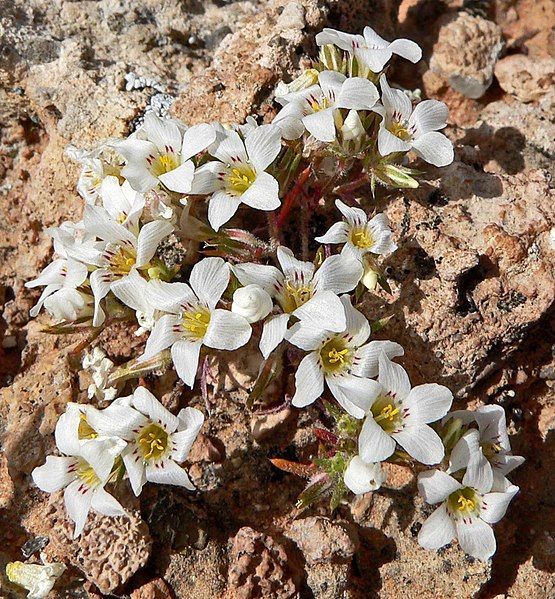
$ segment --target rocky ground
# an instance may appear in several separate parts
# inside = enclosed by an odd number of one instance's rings
[[[0,564],[44,552],[69,566],[54,597],[130,596],[134,599],[296,597],[323,599],[480,597],[544,599],[555,596],[555,507],[553,496],[555,433],[553,332],[555,285],[554,119],[555,15],[551,0],[440,1],[436,0],[284,0],[266,1],[188,0],[86,1],[2,0],[0,18],[0,398]],[[456,161],[443,171],[428,169],[422,188],[405,194],[379,194],[376,207],[387,211],[402,247],[387,263],[393,293],[367,299],[368,314],[395,315],[384,333],[406,347],[405,365],[415,383],[438,380],[455,391],[457,407],[497,402],[507,409],[514,450],[528,461],[512,478],[522,489],[502,523],[496,527],[499,550],[490,565],[476,562],[453,545],[435,554],[419,548],[415,537],[429,510],[418,497],[411,472],[391,466],[385,492],[360,497],[331,515],[323,505],[297,516],[293,507],[303,482],[274,469],[267,457],[306,460],[315,449],[311,428],[318,411],[251,414],[243,401],[259,366],[254,359],[212,365],[212,413],[190,457],[190,473],[199,490],[195,494],[149,486],[138,503],[121,488],[122,499],[132,511],[132,520],[92,517],[81,539],[74,542],[58,496],[48,498],[31,485],[30,473],[52,449],[54,424],[68,401],[83,399],[87,381],[75,375],[77,337],[57,338],[41,333],[41,319],[30,322],[28,313],[38,294],[23,287],[49,260],[52,246],[44,228],[78,216],[82,205],[74,189],[79,169],[63,153],[68,143],[87,148],[102,138],[129,133],[147,109],[166,110],[190,123],[214,119],[240,123],[250,112],[269,118],[275,109],[271,92],[283,73],[292,74],[314,54],[313,34],[326,25],[356,32],[368,23],[384,36],[414,38],[425,50],[420,64],[393,64],[396,80],[450,105],[448,134],[456,144]],[[98,341],[117,362],[135,354],[141,342],[124,328],[105,332]],[[193,404],[205,410],[203,401],[165,377],[158,383],[168,408]],[[21,596],[3,579],[1,597]]]

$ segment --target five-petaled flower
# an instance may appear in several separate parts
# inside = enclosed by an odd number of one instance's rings
[[[423,524],[418,536],[419,543],[425,548],[437,549],[449,543],[456,537],[462,549],[467,553],[480,560],[487,560],[494,554],[496,547],[495,536],[490,525],[499,521],[504,515],[511,500],[518,491],[518,487],[508,483],[499,487],[492,486],[493,478],[487,467],[487,461],[481,453],[477,453],[472,458],[461,481],[440,470],[433,470],[422,473],[418,478],[418,488],[425,501],[431,504],[442,503]]]
[[[202,345],[216,349],[233,350],[246,344],[252,332],[249,322],[242,316],[232,311],[216,307],[228,285],[230,276],[229,266],[220,258],[205,258],[196,264],[191,271],[189,283],[166,283],[159,281],[151,281],[148,292],[153,305],[166,314],[158,319],[147,341],[141,360],[149,359],[170,346],[174,366],[180,378],[189,386],[193,386],[196,374]]]
[[[378,100],[379,95],[375,85],[366,79],[357,77],[347,78],[343,74],[332,71],[324,71],[319,74],[318,83],[300,91],[288,93],[275,99],[284,106],[272,122],[281,129],[284,138],[289,140],[298,138],[303,134],[305,129],[318,140],[324,142],[333,142],[336,138],[336,123],[338,109],[369,110],[373,108]]]
[[[411,389],[410,381],[405,370],[382,353],[379,357],[379,371],[378,380],[381,388],[367,413],[359,438],[359,454],[365,462],[377,462],[385,460],[394,453],[397,443],[412,457],[425,464],[438,464],[444,456],[444,446],[439,436],[428,424],[442,418],[449,410],[453,397],[451,392],[445,387],[434,383],[420,385]]]
[[[374,30],[368,26],[364,28],[363,35],[357,35],[349,34],[329,28],[326,28],[316,36],[316,41],[319,46],[334,45],[353,54],[359,62],[374,73],[379,73],[394,54],[398,55],[414,63],[418,62],[422,56],[421,48],[414,42],[406,39],[399,39],[389,42],[380,37]]]
[[[378,358],[384,353],[391,358],[403,355],[403,349],[399,344],[389,341],[373,341],[366,343],[371,331],[369,322],[361,313],[352,306],[348,294],[340,297],[346,317],[346,326],[344,331],[337,333],[296,324],[288,331],[287,338],[289,342],[309,352],[300,363],[295,376],[296,390],[291,403],[297,407],[304,407],[314,402],[323,393],[325,381],[336,400],[348,413],[356,418],[363,418],[372,403],[382,391],[382,385],[368,377],[375,377],[378,373]]]
[[[256,284],[266,290],[268,294],[276,299],[283,313],[270,316],[265,322],[260,342],[260,349],[264,357],[268,356],[277,346],[284,339],[291,316],[300,320],[304,326],[321,329],[324,322],[328,331],[339,332],[345,330],[346,322],[343,306],[336,294],[348,292],[355,288],[362,274],[362,266],[359,261],[339,255],[331,256],[324,260],[317,270],[314,264],[296,259],[290,249],[280,246],[277,250],[277,259],[283,271],[273,266],[250,263],[238,264],[232,268],[242,285]]]
[[[436,100],[425,100],[419,103],[413,110],[411,100],[403,91],[391,88],[388,83],[386,78],[383,74],[380,79],[382,105],[375,106],[372,110],[382,116],[378,134],[378,151],[383,157],[393,153],[405,153],[412,149],[419,156],[427,162],[439,167],[449,165],[453,160],[453,146],[450,140],[437,130],[445,128],[448,115],[447,105]]]
[[[208,209],[208,221],[217,232],[221,226],[230,220],[242,203],[259,210],[270,211],[275,209],[280,205],[278,181],[267,170],[279,154],[281,147],[281,136],[279,128],[270,125],[264,125],[248,130],[243,140],[237,131],[220,132],[216,141],[209,149],[209,153],[218,160],[206,162],[196,170],[190,194],[210,194]]]
[[[369,253],[386,255],[395,251],[398,247],[392,240],[388,220],[386,214],[380,213],[369,219],[366,213],[360,208],[347,206],[340,200],[336,200],[335,204],[346,219],[336,223],[323,235],[314,239],[320,243],[327,244],[335,244],[344,243],[342,254],[351,254],[360,259],[364,254]]]
[[[162,184],[168,190],[182,194],[190,192],[195,166],[191,158],[207,148],[217,138],[213,126],[206,124],[195,125],[187,129],[180,123],[174,120],[160,118],[152,111],[145,115],[143,126],[134,135],[116,145],[116,149],[125,158],[126,163],[120,172],[135,190],[144,193]]]
[[[195,490],[185,470],[180,465],[187,457],[204,421],[204,415],[198,410],[191,407],[183,408],[176,416],[169,412],[146,387],[139,386],[130,397],[120,398],[103,410],[94,410],[87,414],[87,419],[96,431],[116,436],[127,441],[122,457],[134,493],[138,496],[147,481],[163,484],[182,486],[190,490]]]

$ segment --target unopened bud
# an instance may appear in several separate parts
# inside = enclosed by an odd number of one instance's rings
[[[236,290],[233,295],[232,311],[237,314],[244,317],[250,323],[256,322],[264,318],[272,311],[273,305],[271,296],[261,287],[255,284],[250,284]]]

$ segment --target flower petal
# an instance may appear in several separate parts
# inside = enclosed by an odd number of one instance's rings
[[[183,161],[187,161],[194,156],[207,148],[216,140],[216,132],[213,126],[209,124],[198,124],[188,128],[184,133],[181,151],[181,157]]]
[[[280,206],[281,202],[279,198],[279,183],[273,176],[265,172],[260,172],[253,183],[240,197],[242,202],[253,208],[266,211],[273,210]]]
[[[348,238],[348,227],[345,222],[341,221],[333,224],[324,235],[314,238],[318,243],[327,244],[332,244],[343,243],[347,242]]]
[[[129,406],[121,404],[113,403],[104,409],[100,410],[91,407],[87,412],[87,421],[94,430],[103,435],[119,437],[122,439],[129,441],[133,439],[140,428],[144,427],[148,422],[147,418],[141,413]]]
[[[210,257],[203,259],[194,266],[190,274],[189,283],[200,301],[212,309],[218,302],[229,284],[230,274],[229,266],[222,258],[216,257]]]
[[[323,393],[324,387],[324,376],[321,369],[319,358],[317,352],[311,352],[303,358],[298,367],[295,377],[295,393],[292,400],[292,404],[296,407],[304,407],[313,403]]]
[[[344,109],[365,110],[369,110],[375,105],[379,98],[379,94],[375,85],[367,79],[359,77],[350,77],[344,83],[337,99],[337,106]]]
[[[181,131],[177,122],[171,119],[164,119],[159,116],[155,112],[151,111],[146,114],[141,128],[146,134],[149,141],[156,145],[157,149],[161,153],[167,152],[169,146],[174,152],[178,152],[181,148],[182,138]]]
[[[200,341],[195,343],[185,340],[180,340],[173,344],[171,349],[171,353],[174,366],[179,377],[185,384],[192,388],[194,384],[195,379],[198,368],[199,357],[202,344]]]
[[[265,321],[259,344],[260,350],[264,358],[268,358],[270,354],[279,344],[284,339],[290,315],[288,314],[280,314],[271,316]]]
[[[415,136],[418,137],[426,133],[444,128],[447,124],[448,112],[448,108],[445,103],[435,100],[424,100],[416,106],[409,120],[409,125],[413,125],[415,132]]]
[[[183,337],[179,318],[173,315],[164,315],[155,324],[147,340],[144,352],[138,360],[142,362],[147,360],[159,354],[160,352],[169,347]]]
[[[399,121],[408,120],[412,112],[412,103],[408,96],[401,90],[391,88],[385,75],[380,76],[380,84],[382,92],[381,97],[382,102],[387,111],[388,115],[392,115],[396,113]]]
[[[444,458],[444,446],[438,434],[429,426],[423,424],[421,425],[412,425],[406,426],[400,431],[391,434],[395,439],[410,455],[421,463],[429,465],[438,464]]]
[[[130,184],[135,191],[145,193],[152,189],[158,185],[158,179],[150,172],[147,158],[158,156],[158,151],[155,145],[148,141],[134,138],[125,140],[118,144],[118,151],[126,160],[126,164],[122,170],[122,174]]]
[[[217,191],[210,197],[208,208],[208,219],[211,226],[217,232],[221,226],[229,221],[236,212],[241,202],[241,197],[233,195],[223,191]]]
[[[357,377],[349,374],[334,378],[334,380],[348,400],[356,406],[361,408],[366,414],[383,389],[378,382],[371,379]]]
[[[423,547],[427,549],[439,549],[452,541],[456,535],[456,531],[454,523],[448,514],[446,505],[442,504],[433,512],[423,524],[418,535],[418,543]]]
[[[47,456],[45,464],[35,468],[32,472],[32,477],[34,482],[41,490],[49,493],[53,493],[67,486],[77,477],[73,467],[76,465],[78,460],[74,457]]]
[[[358,495],[373,491],[379,488],[384,481],[385,477],[379,464],[366,463],[356,454],[350,461],[344,473],[344,483],[352,492]]]
[[[422,57],[422,50],[414,41],[401,38],[396,40],[395,40],[389,44],[388,48],[391,52],[400,56],[414,63],[418,62]]]
[[[281,149],[281,132],[279,128],[274,125],[262,125],[247,133],[245,140],[245,146],[250,160],[258,174],[265,170],[276,159]]]
[[[244,143],[239,134],[235,131],[226,131],[223,138],[215,143],[213,147],[209,149],[210,153],[219,160],[225,164],[232,165],[238,162],[243,163],[248,163],[248,158]]]
[[[329,108],[304,116],[302,122],[309,133],[316,139],[323,142],[331,142],[335,140],[336,136],[333,108]]]
[[[463,469],[466,469],[470,461],[471,456],[480,450],[480,441],[479,432],[475,429],[473,429],[468,431],[461,437],[452,450],[449,457],[449,466],[448,471],[453,473]]]
[[[379,128],[378,135],[378,150],[381,156],[386,156],[392,153],[399,152],[408,152],[412,146],[394,135],[387,129],[382,121]]]
[[[147,481],[160,484],[165,484],[183,487],[191,491],[196,490],[190,479],[186,471],[180,466],[170,459],[169,459],[151,464],[147,464],[146,469],[146,477]]]
[[[294,280],[298,277],[308,281],[312,279],[314,271],[314,264],[311,262],[298,260],[290,249],[280,245],[277,250],[277,258],[279,263],[286,278]]]
[[[429,470],[419,474],[417,484],[419,493],[427,503],[432,504],[438,503],[447,499],[450,494],[463,487],[458,481],[448,474],[440,470]]]
[[[228,170],[227,166],[218,161],[210,161],[196,169],[189,193],[201,195],[208,194],[224,188],[223,177],[227,174]]]
[[[93,491],[91,505],[92,509],[101,514],[112,517],[124,516],[128,516],[128,514],[120,503],[110,494],[100,487]]]
[[[178,415],[180,422],[179,430],[172,435],[173,448],[171,454],[171,459],[179,463],[183,462],[187,457],[192,445],[197,437],[200,430],[204,422],[204,415],[198,410],[192,407],[188,407],[181,410]]]
[[[480,511],[480,518],[490,524],[494,524],[503,518],[510,502],[519,491],[519,487],[511,484],[508,489],[504,492],[487,493],[483,496]]]
[[[399,400],[404,401],[411,389],[409,378],[407,373],[402,366],[391,361],[383,351],[378,357],[379,371],[378,380],[387,391]]]
[[[73,539],[79,537],[83,530],[90,510],[93,492],[91,488],[87,487],[79,480],[75,480],[64,490],[64,500],[66,511],[69,517],[75,524]]]
[[[341,407],[352,417],[360,420],[364,419],[366,412],[360,407],[356,405],[347,397],[338,383],[339,377],[327,377],[326,380],[327,385],[331,393]]]
[[[131,486],[135,495],[139,496],[143,487],[146,482],[146,475],[144,463],[139,448],[135,442],[131,445],[128,445],[128,448],[123,452],[122,457]]]
[[[95,306],[94,309],[93,326],[100,326],[104,321],[105,317],[104,313],[100,308],[100,301],[110,292],[110,274],[108,270],[104,269],[97,269],[90,274],[90,284],[94,297],[94,302]]]
[[[456,531],[460,547],[467,553],[475,558],[486,562],[496,551],[496,540],[491,526],[479,518],[473,518],[471,519],[461,519],[456,522]]]
[[[326,258],[314,276],[314,285],[317,291],[321,291],[328,290],[338,294],[349,292],[355,288],[363,273],[363,268],[360,261],[340,254]]]
[[[149,418],[153,422],[157,423],[163,426],[167,433],[172,433],[176,430],[179,423],[179,419],[165,408],[153,394],[145,387],[140,386],[134,392],[132,402],[133,407]]]
[[[144,225],[140,230],[137,241],[137,249],[136,266],[139,268],[147,265],[154,255],[160,242],[173,231],[173,224],[167,221],[159,220],[155,220]]]
[[[410,391],[403,403],[403,407],[409,409],[410,413],[410,421],[416,423],[428,423],[436,421],[442,418],[446,415],[452,405],[453,397],[452,393],[447,387],[434,383],[430,383],[417,386]]]
[[[412,147],[416,154],[429,163],[435,166],[440,167],[447,166],[453,161],[454,155],[453,144],[446,136],[438,132],[429,132],[412,141]]]
[[[322,344],[329,336],[329,332],[321,329],[303,325],[302,321],[296,323],[286,332],[285,337],[290,343],[306,351],[313,351],[319,348]]]
[[[479,451],[473,454],[469,462],[462,481],[464,485],[469,486],[477,490],[483,494],[491,491],[493,483],[493,472],[490,464],[483,454],[483,452],[480,447]]]
[[[121,302],[135,310],[139,310],[144,312],[148,311],[147,293],[148,285],[144,278],[140,276],[137,270],[133,269],[128,276],[124,277],[119,280],[113,282],[110,287],[112,292]]]
[[[367,340],[371,332],[370,324],[363,314],[352,306],[350,296],[346,294],[341,296],[340,299],[344,307],[346,319],[346,326],[345,331],[351,336],[348,342],[351,347],[358,347]]]
[[[322,291],[317,293],[307,302],[293,311],[292,315],[299,319],[305,326],[320,329],[325,326],[327,330],[338,332],[345,330],[346,322],[344,310],[343,306],[338,296],[331,291]]]
[[[195,168],[193,162],[188,159],[176,168],[166,173],[159,175],[159,179],[165,187],[172,191],[180,193],[189,193],[191,190],[192,183],[194,176]]]
[[[56,446],[63,454],[71,456],[78,455],[80,447],[78,435],[78,429],[81,422],[82,411],[76,403],[71,402],[66,405],[66,410],[59,418],[55,428],[55,434]]]
[[[379,370],[378,366],[379,362],[379,356],[383,353],[390,359],[404,355],[404,349],[398,344],[394,342],[385,340],[376,340],[369,343],[358,348],[355,353],[351,371],[354,375],[369,378],[375,378],[378,374]]]
[[[276,267],[269,265],[265,265],[250,263],[245,263],[232,266],[232,270],[242,285],[257,284],[268,293],[272,296],[275,296],[278,286],[283,280],[283,275]]]
[[[172,283],[156,280],[150,280],[147,285],[145,291],[147,301],[159,310],[178,314],[184,305],[197,305],[198,299],[188,284],[176,282]]]
[[[134,247],[136,242],[134,235],[126,228],[111,218],[108,212],[103,208],[98,206],[86,205],[84,211],[83,219],[87,232],[96,236],[105,241],[116,244],[121,244],[125,242]]]
[[[319,73],[318,80],[321,90],[326,98],[334,104],[345,82],[348,80],[345,75],[336,71],[325,70]]]
[[[379,462],[384,460],[391,456],[395,450],[396,444],[395,440],[382,429],[375,421],[371,414],[365,420],[359,436],[358,444],[359,454],[365,462]]]
[[[215,349],[232,350],[236,349],[246,344],[250,338],[252,333],[251,327],[245,318],[228,310],[216,309],[211,312],[211,319],[203,343],[207,346]]]
[[[335,202],[335,204],[338,209],[343,215],[346,221],[351,225],[357,225],[359,226],[366,223],[368,221],[368,217],[365,211],[360,208],[349,206],[340,200],[338,198]]]

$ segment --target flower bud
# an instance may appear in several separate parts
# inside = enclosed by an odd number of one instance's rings
[[[84,316],[90,316],[93,314],[92,297],[72,288],[62,288],[44,300],[44,308],[58,321],[67,321],[72,322]]]
[[[250,323],[256,322],[264,318],[272,311],[273,305],[271,296],[261,287],[255,284],[250,284],[236,290],[233,295],[233,301],[231,310],[235,313],[242,316]]]
[[[367,260],[363,261],[364,270],[363,275],[361,279],[362,284],[370,291],[375,290],[377,285],[378,279],[378,273]]]
[[[277,85],[275,93],[276,97],[283,96],[287,94],[303,90],[318,82],[318,71],[315,69],[307,69],[298,77],[288,84],[281,82]]]
[[[356,141],[364,135],[365,131],[357,111],[355,110],[350,110],[341,128],[341,133],[344,141]]]

